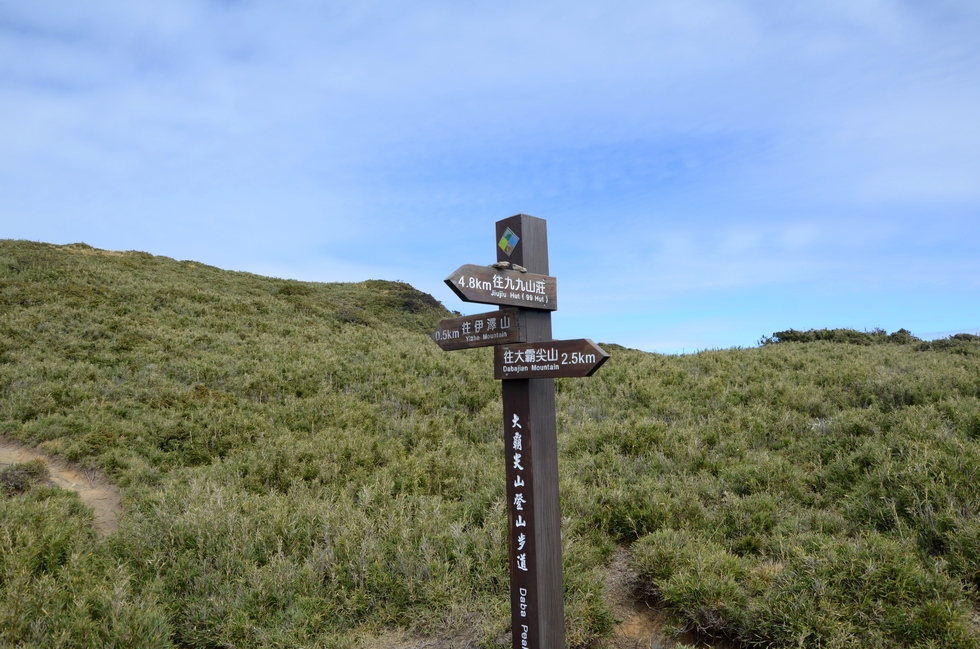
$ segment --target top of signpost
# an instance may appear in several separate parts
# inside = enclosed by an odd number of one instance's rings
[[[528,272],[543,275],[549,275],[546,220],[524,214],[518,214],[496,222],[497,262],[506,261],[526,268]]]

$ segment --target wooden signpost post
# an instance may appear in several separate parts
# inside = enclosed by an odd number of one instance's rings
[[[559,649],[565,646],[554,378],[591,376],[605,361],[609,355],[590,340],[552,341],[551,312],[557,308],[557,287],[555,278],[549,276],[546,222],[542,219],[520,214],[496,222],[497,264],[490,266],[464,265],[444,280],[463,301],[502,305],[498,312],[443,320],[432,337],[445,350],[495,345],[495,378],[502,380],[505,456],[509,526],[512,628],[514,649]],[[496,316],[495,335],[490,337],[489,321]],[[501,328],[505,317],[510,326]]]

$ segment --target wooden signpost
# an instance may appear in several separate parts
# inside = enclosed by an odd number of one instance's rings
[[[557,309],[557,287],[555,278],[549,276],[546,221],[520,213],[496,223],[497,263],[491,266],[464,265],[444,280],[463,301],[502,305],[498,312],[443,320],[432,337],[445,350],[495,345],[495,378],[502,379],[505,457],[509,527],[512,625],[514,649],[564,649],[564,620],[554,378],[591,376],[605,361],[609,355],[590,340],[552,341],[551,312]],[[505,316],[511,322],[507,336],[487,337],[490,319],[496,316],[495,330],[499,333]]]
[[[470,316],[441,320],[432,338],[445,351],[525,341],[524,333],[520,325],[520,319],[517,308],[508,308],[493,312]]]
[[[468,264],[461,267],[444,280],[455,293],[464,301],[499,305],[507,305],[552,311],[557,309],[557,293],[556,278],[532,273]]]
[[[495,348],[495,379],[516,379],[582,377],[591,376],[610,356],[591,340],[584,339],[556,341],[510,345],[500,345]]]

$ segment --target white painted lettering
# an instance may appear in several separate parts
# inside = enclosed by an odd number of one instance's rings
[[[514,498],[513,504],[517,511],[523,511],[523,505],[527,502],[524,497],[522,493],[517,493]]]
[[[521,553],[516,556],[518,569],[526,572],[528,571],[527,564],[527,560],[526,553]]]

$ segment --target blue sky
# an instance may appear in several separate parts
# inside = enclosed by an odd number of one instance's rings
[[[980,329],[980,4],[973,2],[826,1],[821,3],[683,0],[659,2],[309,2],[0,0],[0,237],[138,250],[268,275],[318,281],[405,280],[466,314],[488,309],[460,302],[441,281],[461,264],[494,261],[493,222],[522,211],[548,220],[552,274],[557,276],[561,308],[553,317],[556,338],[586,337],[664,353],[750,345],[777,330],[834,327],[906,329],[926,338]]]

